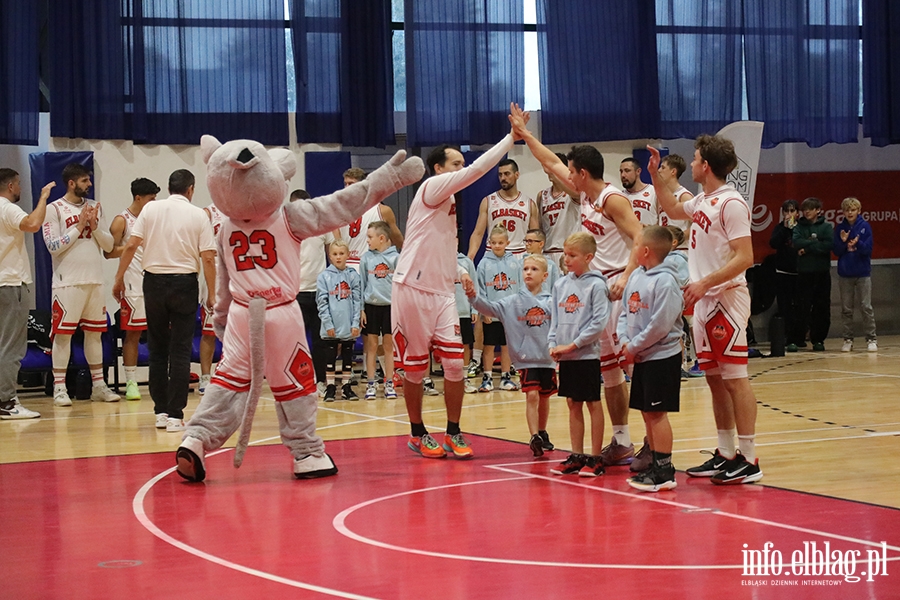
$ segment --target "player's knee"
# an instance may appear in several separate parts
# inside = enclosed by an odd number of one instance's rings
[[[603,388],[613,388],[625,383],[625,372],[620,368],[617,367],[603,372]]]
[[[464,362],[462,358],[443,358],[441,362],[444,373],[444,380],[454,382],[462,381],[464,377]]]
[[[426,370],[412,370],[409,368],[405,368],[403,377],[408,381],[413,384],[419,384],[423,381],[425,374]],[[446,376],[446,370],[445,373]]]

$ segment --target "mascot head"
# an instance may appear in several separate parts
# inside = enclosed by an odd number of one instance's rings
[[[207,165],[207,184],[213,203],[225,215],[235,220],[250,221],[264,219],[280,208],[287,197],[288,191],[287,181],[293,177],[296,171],[296,160],[292,152],[286,149],[276,149],[269,151],[260,143],[249,140],[235,140],[222,144],[214,136],[204,135],[201,139],[202,158]]]

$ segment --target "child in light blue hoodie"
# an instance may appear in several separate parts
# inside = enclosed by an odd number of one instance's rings
[[[551,295],[542,291],[542,285],[547,278],[547,260],[539,254],[525,256],[522,263],[524,286],[514,295],[491,301],[472,291],[468,298],[473,307],[483,315],[500,319],[504,326],[508,340],[512,362],[521,374],[522,387],[526,394],[526,420],[531,435],[529,445],[535,457],[542,456],[545,448],[552,450],[546,428],[549,415],[549,399],[557,390],[555,363],[550,356],[547,343],[551,320]]]
[[[564,462],[551,469],[552,473],[560,475],[576,474],[580,476],[595,477],[605,473],[600,457],[603,441],[604,419],[601,401],[600,354],[599,341],[611,315],[611,304],[608,297],[609,291],[605,276],[589,269],[596,250],[596,241],[591,234],[583,231],[569,235],[564,245],[564,259],[567,275],[559,279],[553,287],[551,310],[551,325],[548,337],[551,358],[559,362],[559,395],[566,397],[569,410],[569,427],[572,452]],[[586,403],[590,415],[592,454],[584,455],[584,431],[585,427],[583,410]]]
[[[335,400],[337,385],[341,380],[335,378],[337,347],[340,342],[342,364],[341,375],[351,372],[353,346],[360,333],[361,293],[360,277],[355,270],[346,268],[350,250],[344,240],[334,240],[329,247],[330,266],[318,276],[316,297],[321,326],[320,333],[322,340],[328,344],[328,360],[326,366],[326,389],[324,401],[330,402]],[[359,400],[348,381],[342,386],[342,395],[345,400]]]
[[[473,363],[472,347],[475,341],[474,324],[477,318],[477,312],[473,310],[468,300],[459,275],[458,274],[455,284],[455,298],[460,324],[460,333],[464,349],[464,361],[469,368],[480,363]],[[457,265],[467,273],[474,283],[477,275],[473,261],[465,254],[458,252],[457,257]],[[478,392],[467,376],[464,380],[464,390],[466,394]]]
[[[487,300],[492,301],[516,294],[520,288],[521,274],[521,264],[512,254],[506,251],[509,241],[507,230],[501,224],[492,229],[489,238],[491,252],[486,252],[478,266],[476,283],[480,295]],[[488,316],[482,315],[484,347],[482,356],[484,373],[479,392],[489,392],[493,391],[492,374],[495,346],[501,346],[501,379],[500,388],[505,391],[513,391],[519,389],[518,385],[512,381],[510,371],[511,361],[503,324],[498,321],[494,321]]]
[[[649,467],[628,480],[631,486],[644,491],[656,491],[676,488],[675,471],[671,459],[673,435],[667,412],[678,412],[680,403],[681,361],[681,316],[684,305],[676,264],[665,259],[674,245],[672,233],[666,227],[650,226],[643,229],[636,243],[636,257],[640,267],[630,275],[623,294],[624,308],[617,323],[617,334],[623,345],[623,363],[634,363],[630,401],[630,408],[641,411],[645,422],[648,442],[652,453],[652,461]]]
[[[364,353],[368,379],[365,395],[366,400],[374,400],[377,394],[376,375],[376,364],[379,336],[382,336],[384,350],[384,396],[388,399],[396,399],[397,395],[393,383],[394,372],[391,319],[391,292],[393,275],[399,254],[391,242],[389,223],[382,221],[373,221],[367,228],[367,242],[369,250],[362,255],[360,262],[361,290],[363,305],[361,320],[363,327]]]

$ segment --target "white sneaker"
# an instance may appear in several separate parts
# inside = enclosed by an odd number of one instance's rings
[[[467,379],[465,379],[464,392],[466,394],[472,394],[477,393],[478,389]]]
[[[72,402],[67,392],[65,385],[58,385],[54,387],[54,398],[53,402],[54,406],[61,407],[67,407],[72,406]]]
[[[14,403],[10,408],[4,408],[0,407],[0,419],[5,420],[32,419],[41,417],[40,413],[28,409],[21,405],[21,404],[16,396],[10,400]]]
[[[205,455],[202,441],[194,437],[185,437],[176,452],[176,459],[177,471],[180,476],[189,481],[199,482],[204,480],[205,476]]]
[[[166,430],[167,433],[178,432],[184,431],[185,427],[184,420],[182,419],[167,417]]]
[[[293,460],[293,469],[294,477],[298,479],[310,479],[324,477],[337,474],[338,469],[329,455],[323,452],[319,455],[308,455],[302,458]]]
[[[878,350],[877,342],[875,340],[871,340],[867,342],[867,351],[870,352],[877,352]]]
[[[156,415],[155,427],[158,429],[167,429],[168,415],[165,413],[160,413]]]
[[[113,402],[117,402],[120,400],[120,396],[109,389],[107,385],[103,382],[102,382],[92,387],[91,401]]]
[[[377,396],[377,390],[375,384],[368,384],[366,390],[364,397],[367,400],[375,400]]]
[[[440,392],[436,390],[433,380],[426,376],[423,380],[423,394],[429,396],[436,396],[440,394]]]
[[[198,392],[200,395],[204,395],[209,384],[211,379],[210,373],[205,375],[200,375],[198,387]]]
[[[392,381],[386,381],[384,385],[384,394],[386,399],[397,399],[398,396]]]
[[[841,352],[850,352],[852,349],[853,345],[853,341],[851,340],[844,340],[844,341],[841,348]]]
[[[325,394],[327,389],[327,384],[323,381],[319,381],[321,382],[317,382],[317,393],[319,397],[320,398],[324,397]]]

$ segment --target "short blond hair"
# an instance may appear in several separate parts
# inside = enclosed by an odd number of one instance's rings
[[[547,272],[549,268],[547,259],[542,255],[532,254],[524,257],[523,262],[523,266],[526,261],[533,261],[542,271]]]
[[[842,211],[846,212],[851,209],[855,208],[857,210],[861,211],[861,202],[857,198],[853,197],[847,197],[842,201],[841,206]]]
[[[495,235],[502,235],[509,239],[508,230],[502,225],[496,225],[490,230],[489,239]]]
[[[346,248],[349,254],[349,248],[348,244],[345,240],[341,239],[334,239],[329,245],[329,253],[332,249],[339,248]]]
[[[564,243],[564,247],[569,246],[573,247],[585,254],[596,254],[596,241],[590,233],[583,231],[571,234],[567,237]]]

